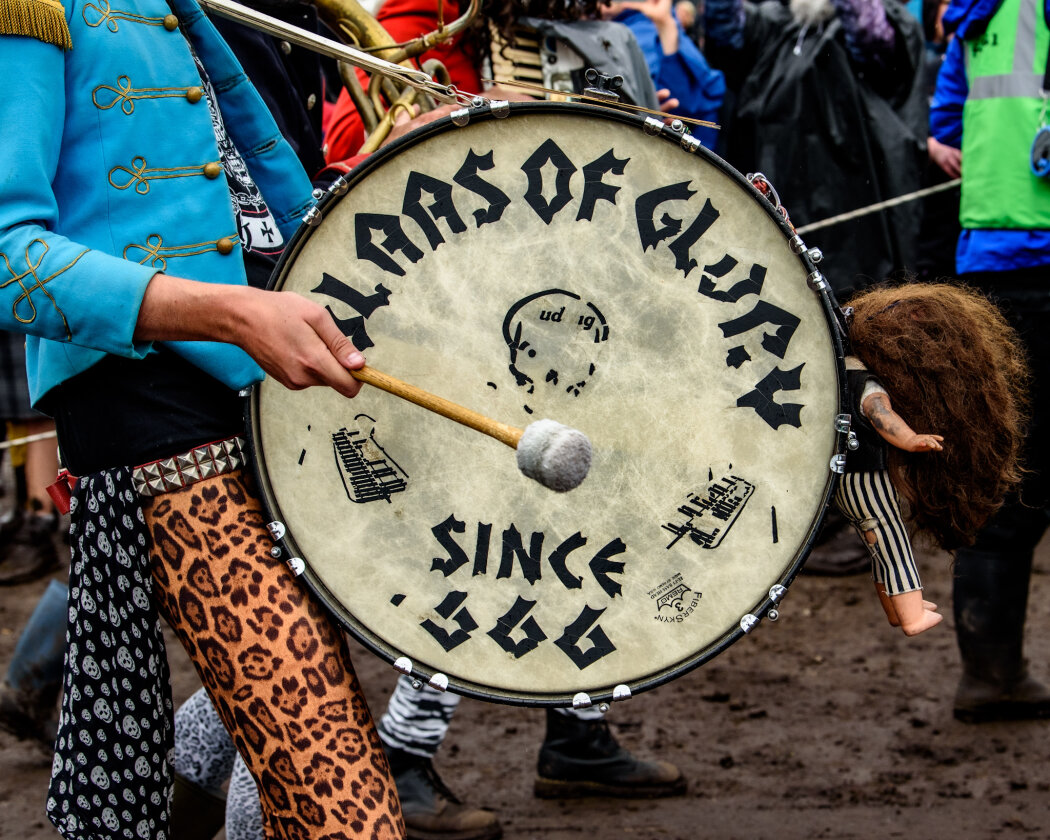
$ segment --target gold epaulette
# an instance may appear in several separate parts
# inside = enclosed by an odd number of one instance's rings
[[[65,51],[73,47],[63,5],[55,0],[0,0],[0,34],[27,36],[59,47]]]

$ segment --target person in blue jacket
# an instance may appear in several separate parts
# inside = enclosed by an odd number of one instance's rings
[[[26,333],[29,389],[34,406],[54,417],[64,464],[79,478],[71,503],[71,562],[63,700],[47,812],[65,838],[121,837],[163,840],[170,836],[172,708],[158,614],[166,619],[187,651],[259,788],[268,835],[331,838],[351,833],[388,838],[405,836],[397,795],[342,634],[286,564],[271,555],[266,519],[247,466],[241,391],[269,375],[292,389],[324,384],[351,398],[360,387],[349,371],[365,362],[324,309],[294,294],[268,292],[258,285],[312,203],[311,182],[228,47],[192,0],[0,0],[0,73],[17,81],[0,98],[0,328]],[[306,706],[276,702],[293,687],[303,689]]]
[[[956,267],[959,279],[995,298],[1025,343],[1032,369],[1031,418],[1026,444],[1026,466],[1030,471],[1019,495],[1006,505],[979,534],[975,546],[958,550],[955,564],[954,611],[963,671],[954,702],[954,716],[967,722],[1050,717],[1050,690],[1030,675],[1023,654],[1024,625],[1033,552],[1050,523],[1050,428],[1050,289],[1046,286],[1050,259],[1050,181],[1032,171],[1031,148],[1037,133],[1045,124],[1045,96],[1050,7],[1041,0],[955,0],[943,17],[945,30],[954,33],[939,74],[930,114],[931,135],[942,144],[961,150],[962,188]]]
[[[726,89],[723,73],[711,67],[697,45],[688,36],[674,15],[671,0],[616,0],[603,9],[603,16],[630,27],[643,52],[654,84],[658,91],[667,91],[671,99],[663,103],[664,109],[680,116],[717,123]],[[717,137],[717,128],[694,126],[690,130],[707,148],[714,149]]]

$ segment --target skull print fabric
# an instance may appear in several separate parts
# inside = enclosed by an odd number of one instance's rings
[[[130,469],[116,469],[80,478],[70,504],[72,559],[69,583],[67,646],[62,707],[47,807],[48,816],[66,840],[97,838],[137,840],[165,840],[168,836],[168,805],[172,784],[169,758],[173,747],[172,707],[163,638],[153,600],[147,530],[139,499],[132,488]]]

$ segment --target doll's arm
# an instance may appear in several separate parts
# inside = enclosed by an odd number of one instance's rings
[[[918,434],[892,409],[890,400],[886,392],[875,392],[866,397],[861,406],[865,416],[871,423],[881,437],[895,447],[910,452],[939,451],[943,449],[941,443],[943,436],[931,434]]]

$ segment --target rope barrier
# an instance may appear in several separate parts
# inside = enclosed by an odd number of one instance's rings
[[[0,442],[0,451],[14,447],[38,441],[56,437],[57,433],[54,430],[31,435],[25,437],[12,439]]]
[[[961,183],[961,179],[955,179],[946,183],[926,188],[867,206],[856,210],[841,214],[796,228],[796,232],[801,235],[865,216],[873,213],[958,187]]]

